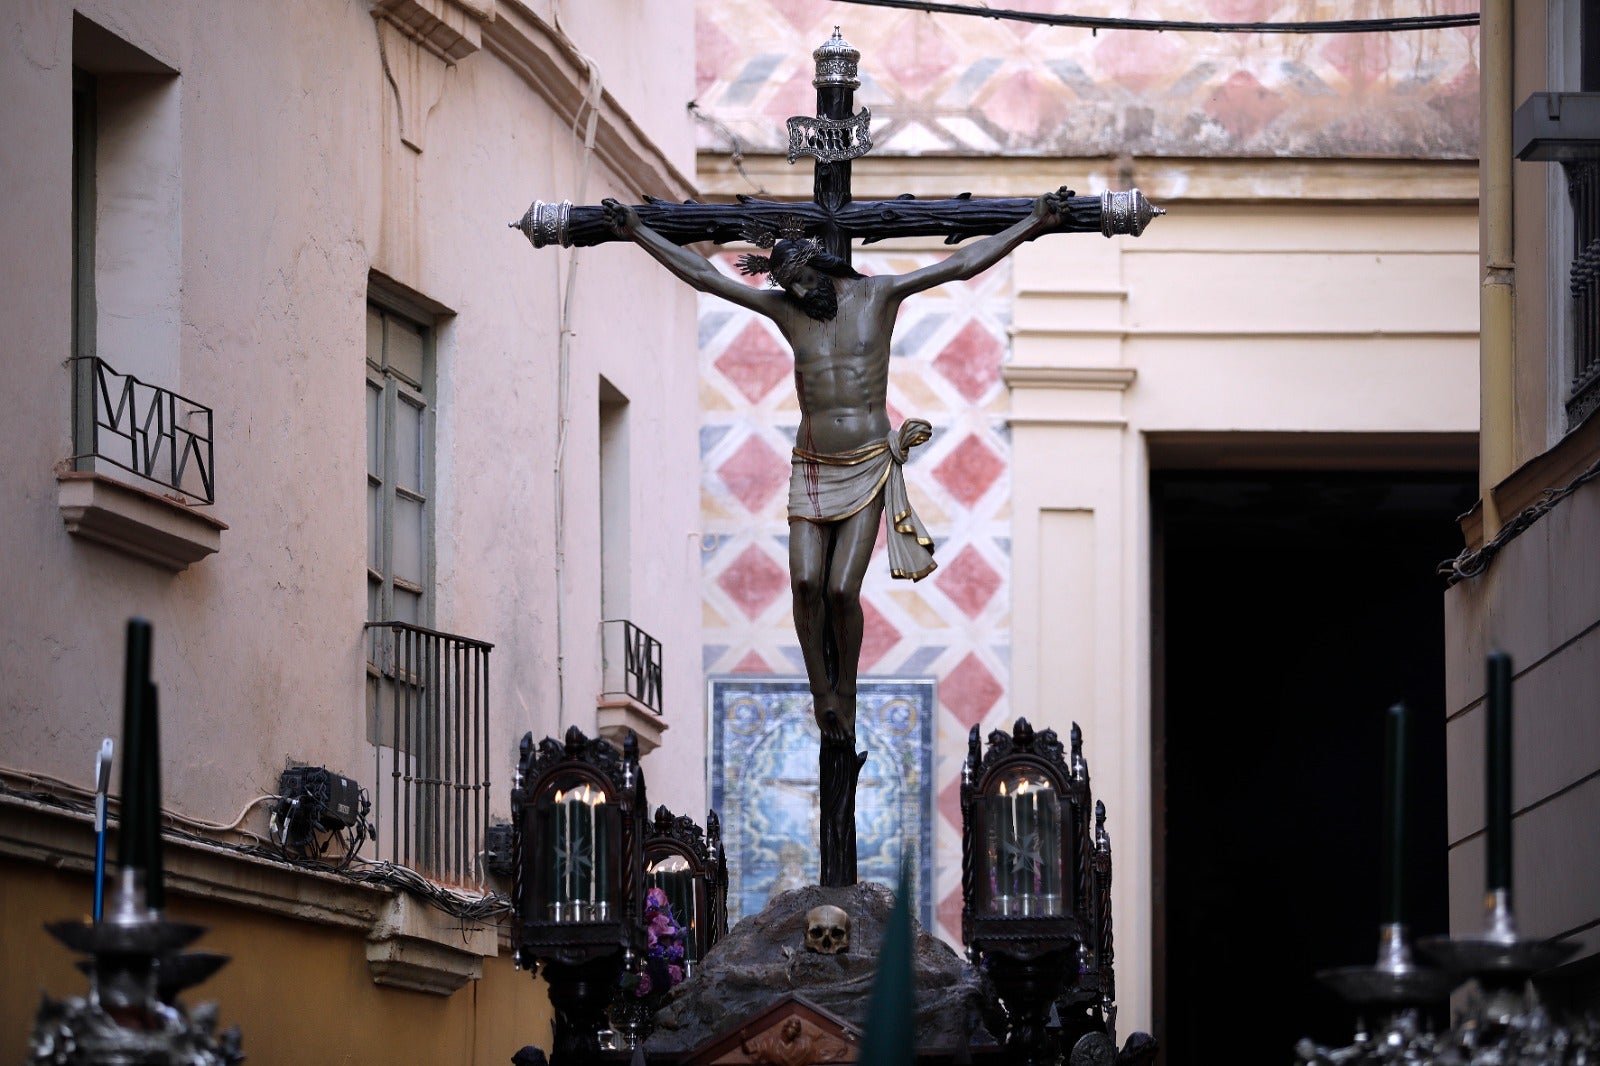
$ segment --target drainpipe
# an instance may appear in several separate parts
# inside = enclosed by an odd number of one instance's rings
[[[1479,480],[1484,539],[1491,539],[1503,525],[1492,489],[1512,472],[1515,460],[1513,374],[1515,279],[1512,210],[1512,90],[1513,0],[1482,0],[1481,9],[1481,173],[1484,258],[1480,297],[1480,463]]]

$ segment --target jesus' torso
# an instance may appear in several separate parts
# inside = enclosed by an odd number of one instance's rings
[[[793,350],[795,361],[795,385],[802,418],[796,435],[796,447],[821,454],[839,454],[885,438],[891,429],[886,403],[891,340],[896,307],[878,278],[843,278],[835,280],[838,302],[837,314],[827,321],[810,318],[796,302],[775,291],[771,315]]]

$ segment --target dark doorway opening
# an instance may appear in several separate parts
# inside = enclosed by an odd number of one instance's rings
[[[1441,473],[1165,471],[1152,474],[1154,537],[1156,1028],[1169,1066],[1212,1061],[1287,1062],[1301,1036],[1342,1047],[1353,1037],[1353,1013],[1313,978],[1318,969],[1374,962],[1379,908],[1383,719],[1388,706],[1403,699],[1412,708],[1412,815],[1407,912],[1414,935],[1447,932],[1442,582],[1434,568],[1462,546],[1454,518],[1471,506],[1477,487],[1469,475]]]

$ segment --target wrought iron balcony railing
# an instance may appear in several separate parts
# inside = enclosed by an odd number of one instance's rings
[[[483,857],[489,821],[489,655],[493,644],[401,622],[367,622],[369,720],[376,745],[374,811],[378,858],[407,866],[438,882],[482,889],[485,883]]]
[[[1566,405],[1569,427],[1575,427],[1600,405],[1600,163],[1592,159],[1565,163],[1565,168],[1574,214],[1574,253],[1569,278],[1569,290],[1572,308],[1571,327],[1572,376]]]
[[[73,359],[75,400],[74,461],[82,469],[92,469],[88,461],[101,460],[207,504],[215,502],[212,427],[213,409],[171,391],[118,372],[99,357],[85,356]]]
[[[662,655],[660,642],[627,619],[602,621],[603,690],[600,698],[623,696],[633,699],[659,716],[662,712]]]

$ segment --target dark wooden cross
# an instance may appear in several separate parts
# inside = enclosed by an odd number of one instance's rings
[[[828,251],[849,262],[854,239],[868,244],[890,238],[942,236],[947,244],[1000,232],[1028,216],[1037,202],[1031,198],[973,198],[968,194],[940,200],[918,200],[907,194],[892,200],[856,202],[851,197],[851,161],[871,150],[870,109],[852,113],[860,53],[845,42],[836,26],[832,38],[814,51],[817,116],[788,119],[790,163],[803,154],[815,157],[814,196],[811,202],[779,202],[740,195],[734,204],[672,203],[648,196],[634,209],[643,224],[676,245],[747,240],[752,230],[774,234],[800,220],[806,236],[821,241]],[[866,752],[856,753],[853,739],[838,741],[824,737],[820,753],[821,884],[842,887],[856,883],[855,793]],[[622,239],[612,228],[603,206],[575,206],[565,202],[536,201],[515,226],[536,246],[584,247]],[[1068,209],[1058,224],[1037,234],[1053,232],[1139,235],[1155,215],[1163,214],[1135,189],[1092,196],[1067,195]]]
[[[993,234],[1021,220],[1034,208],[1034,198],[972,198],[968,193],[949,199],[918,200],[908,194],[889,201],[853,201],[851,197],[851,161],[871,150],[868,108],[852,115],[859,52],[845,42],[836,28],[832,38],[814,51],[818,116],[789,118],[789,161],[803,154],[814,156],[814,199],[809,202],[780,202],[739,195],[735,204],[673,203],[649,196],[634,208],[643,223],[677,245],[709,241],[719,244],[744,240],[751,225],[775,232],[783,219],[799,217],[808,236],[822,239],[831,253],[848,260],[854,238],[868,244],[891,238],[940,236],[950,245],[969,237]],[[622,239],[609,226],[602,206],[575,206],[568,203],[536,201],[514,227],[522,230],[535,247],[550,245],[585,247]],[[1154,216],[1163,213],[1135,190],[1069,197],[1069,214],[1058,225],[1042,232],[1090,233],[1139,235]]]

